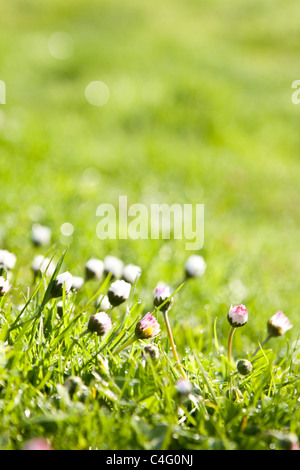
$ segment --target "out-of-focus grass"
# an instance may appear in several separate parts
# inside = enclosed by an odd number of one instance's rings
[[[172,323],[180,352],[188,346],[191,327],[200,350],[211,351],[213,321],[217,318],[220,342],[225,346],[228,327],[226,313],[231,303],[244,302],[249,309],[249,324],[235,339],[236,348],[247,353],[263,338],[266,320],[277,310],[282,309],[296,326],[289,334],[291,344],[298,336],[300,253],[297,243],[299,236],[299,108],[291,102],[291,82],[299,78],[297,60],[299,52],[298,29],[299,4],[294,0],[286,4],[276,1],[246,3],[242,1],[155,1],[148,5],[134,0],[128,2],[80,0],[65,5],[57,1],[45,2],[12,0],[3,5],[0,21],[0,79],[6,82],[8,104],[0,106],[1,246],[15,252],[18,258],[14,284],[17,288],[16,303],[24,301],[22,295],[31,281],[30,265],[35,252],[30,243],[30,228],[35,220],[52,227],[59,255],[70,244],[64,265],[75,274],[82,274],[85,262],[91,256],[103,257],[110,252],[143,267],[143,279],[139,296],[150,302],[153,288],[160,279],[175,285],[181,277],[183,264],[188,255],[184,240],[99,240],[96,235],[96,207],[103,202],[117,204],[119,195],[128,195],[128,203],[205,203],[205,241],[202,253],[209,265],[202,282],[189,284],[180,294],[180,303],[175,304]],[[49,53],[48,40],[55,31],[65,31],[73,38],[74,54],[67,60],[57,60]],[[94,79],[104,81],[110,89],[110,100],[101,108],[92,107],[84,97],[85,86]],[[63,222],[73,223],[73,237],[63,237],[59,230]],[[278,355],[284,357],[288,344],[283,338],[276,343]]]

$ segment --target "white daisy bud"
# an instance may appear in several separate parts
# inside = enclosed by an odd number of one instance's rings
[[[41,246],[45,246],[49,244],[50,244],[51,240],[52,233],[50,228],[46,226],[41,225],[37,223],[32,225],[32,241],[34,245]]]
[[[73,276],[67,271],[57,276],[53,284],[51,292],[51,297],[55,297],[53,298],[60,297],[63,293],[63,288],[65,288],[65,293],[68,294],[72,287],[72,282]]]
[[[160,353],[159,349],[155,344],[151,343],[149,344],[147,344],[142,351],[142,356],[150,356],[152,360],[153,359],[158,359],[160,355]]]
[[[118,280],[114,282],[113,282],[110,287],[108,291],[108,297],[109,301],[112,306],[117,306],[126,301],[129,297],[131,288],[131,284],[130,284],[123,280]]]
[[[85,271],[87,280],[88,279],[99,279],[102,277],[104,269],[104,264],[102,260],[95,258],[90,258],[92,259],[88,260],[85,266]]]
[[[8,292],[11,288],[11,284],[10,286],[8,279],[7,281],[3,276],[0,276],[0,297],[1,297],[8,293]]]
[[[95,305],[98,308],[102,310],[100,311],[108,311],[112,306],[109,301],[108,296],[106,295],[101,294],[96,300]]]
[[[104,260],[104,271],[106,275],[111,274],[113,278],[119,279],[123,276],[122,275],[124,264],[119,258],[112,256],[106,256]]]
[[[193,389],[192,385],[188,380],[184,378],[181,378],[177,380],[175,384],[175,387],[180,398],[181,397],[182,398],[187,397],[192,393]]]
[[[50,278],[53,274],[56,268],[56,266],[54,262],[48,258],[43,256],[44,255],[37,255],[34,259],[31,266],[32,270],[36,275],[38,274],[42,274],[46,273]]]
[[[190,256],[189,257],[186,262],[185,267],[185,272],[187,277],[190,278],[195,278],[201,276],[205,273],[207,265],[203,257],[195,254]]]
[[[72,281],[72,285],[71,289],[74,291],[78,291],[79,290],[83,287],[84,283],[84,279],[81,277],[77,276],[73,276]]]
[[[129,264],[125,266],[123,272],[123,279],[127,282],[131,284],[134,284],[140,277],[141,273],[141,269],[140,267],[133,264]]]
[[[279,311],[273,315],[269,320],[267,324],[267,325],[269,336],[274,337],[280,336],[284,335],[287,331],[293,327],[293,326],[289,319],[288,318],[282,311]]]
[[[7,250],[0,250],[0,265],[1,265],[7,270],[11,270],[15,267],[16,261],[17,259],[15,255]]]

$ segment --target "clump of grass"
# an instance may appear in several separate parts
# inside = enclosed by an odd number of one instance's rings
[[[192,449],[265,449],[297,446],[298,419],[298,366],[293,361],[293,351],[287,351],[285,357],[277,357],[274,351],[261,348],[246,359],[252,366],[245,374],[245,368],[234,367],[232,355],[226,356],[220,342],[216,320],[213,326],[212,343],[201,350],[192,329],[186,330],[185,351],[175,346],[176,340],[182,346],[179,333],[170,336],[170,324],[176,322],[172,315],[172,305],[180,303],[181,288],[157,303],[153,315],[145,313],[145,304],[138,297],[139,286],[132,284],[130,297],[97,317],[94,299],[107,294],[111,284],[111,276],[106,274],[93,285],[95,292],[86,297],[88,280],[80,293],[63,285],[58,296],[56,279],[65,261],[66,252],[62,254],[50,279],[45,271],[31,287],[24,305],[19,312],[14,304],[13,290],[1,297],[1,369],[0,398],[3,405],[1,411],[1,449],[22,449],[33,439],[43,439],[55,449]],[[170,315],[164,329],[162,321],[167,311]],[[57,302],[62,302],[61,310],[57,310]],[[239,357],[245,356],[241,349]]]

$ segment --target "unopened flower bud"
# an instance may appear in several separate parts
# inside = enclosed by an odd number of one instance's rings
[[[82,277],[78,276],[73,276],[72,279],[72,283],[71,290],[74,291],[78,291],[83,287],[84,283],[84,279]]]
[[[248,320],[248,313],[246,308],[243,304],[238,306],[231,306],[229,313],[228,312],[227,318],[231,326],[236,327],[240,327],[246,324]]]
[[[140,277],[141,273],[141,269],[140,267],[133,264],[129,264],[124,267],[123,274],[122,276],[125,281],[131,284],[134,284]]]
[[[41,225],[37,223],[32,225],[32,241],[34,245],[39,246],[45,246],[49,244],[50,244],[51,240],[52,233],[50,228],[46,226]]]
[[[96,258],[92,258],[87,261],[85,268],[86,279],[99,279],[102,277],[104,269],[104,264],[102,260]]]
[[[298,439],[297,435],[291,432],[285,431],[280,431],[272,430],[266,433],[271,436],[276,438],[278,441],[278,443],[282,450],[300,450],[299,442]]]
[[[2,276],[0,276],[0,297],[1,297],[8,293],[8,292],[11,288],[11,286],[8,280],[7,280]]]
[[[110,255],[105,257],[104,262],[104,271],[105,275],[111,274],[112,278],[119,279],[123,276],[122,275],[124,265],[123,261],[118,258]]]
[[[284,335],[287,331],[293,327],[292,323],[290,321],[286,315],[283,312],[279,311],[273,315],[269,320],[267,324],[267,326],[268,332],[271,337],[275,337]]]
[[[191,255],[187,260],[185,266],[185,271],[187,278],[195,278],[201,276],[205,273],[206,269],[207,266],[203,257],[198,255]]]
[[[96,299],[95,304],[96,308],[100,309],[102,311],[106,311],[110,309],[111,309],[112,305],[110,303],[107,295],[104,295],[102,294]]]
[[[51,445],[46,439],[42,438],[33,438],[30,440],[24,445],[23,450],[38,451],[46,451],[53,450],[52,446]]]
[[[151,339],[157,336],[160,332],[160,326],[156,318],[149,313],[147,313],[137,324],[135,330],[135,335],[137,339]]]
[[[280,433],[278,437],[281,448],[285,450],[300,450],[298,438],[296,434],[287,432],[285,433]]]
[[[153,359],[158,359],[160,354],[159,348],[155,345],[156,344],[151,343],[145,346],[142,351],[142,356],[150,356],[152,360]]]
[[[68,294],[71,289],[72,285],[72,277],[73,277],[68,271],[58,275],[54,281],[53,284],[51,292],[51,296],[52,298],[56,298],[62,296],[63,292],[63,289],[65,289],[65,293]]]
[[[6,271],[12,270],[15,266],[17,258],[16,257],[14,254],[15,253],[10,252],[7,250],[0,250],[0,265],[4,267]]]
[[[95,333],[99,336],[103,336],[111,329],[112,325],[112,323],[111,319],[106,312],[98,312],[90,317],[88,324],[88,329],[91,333]]]
[[[129,297],[131,288],[131,284],[130,284],[123,280],[118,280],[114,282],[113,282],[110,287],[108,291],[108,297],[109,301],[112,306],[117,306],[126,301]]]
[[[54,273],[56,266],[54,262],[48,258],[43,256],[44,255],[37,255],[34,259],[32,263],[31,268],[35,275],[42,274],[42,275],[46,273],[47,275],[51,277]]]
[[[187,398],[191,393],[193,389],[192,385],[188,380],[184,378],[180,378],[175,382],[175,386],[177,393],[180,398]]]
[[[242,359],[237,362],[237,369],[240,374],[245,376],[250,374],[252,371],[253,367],[251,362],[245,359]]]
[[[153,303],[155,307],[159,307],[163,304],[164,304],[161,308],[162,311],[165,312],[170,309],[173,303],[173,297],[169,297],[171,296],[171,292],[170,287],[163,284],[158,284],[156,288],[155,287],[154,298]],[[169,298],[167,302],[165,301]]]

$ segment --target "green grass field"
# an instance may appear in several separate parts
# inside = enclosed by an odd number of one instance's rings
[[[135,0],[78,0],[71,2],[25,0],[11,0],[0,7],[0,79],[6,84],[6,104],[0,104],[0,164],[1,192],[0,249],[8,249],[18,257],[11,275],[12,290],[0,299],[0,449],[20,449],[33,437],[47,438],[54,449],[168,449],[283,449],[290,434],[299,438],[299,377],[300,247],[300,189],[299,130],[300,106],[292,103],[292,81],[299,79],[299,2],[260,1],[174,0],[143,2]],[[153,291],[159,280],[175,287],[182,281],[184,265],[191,251],[186,250],[186,240],[98,239],[96,208],[103,203],[118,205],[119,195],[127,195],[129,204],[205,204],[204,247],[199,251],[208,265],[203,277],[187,281],[177,294],[169,317],[179,356],[194,393],[184,404],[178,401],[174,384],[181,375],[173,357],[162,312],[156,312],[162,332],[154,341],[160,349],[160,361],[142,361],[143,340],[114,356],[112,337],[80,336],[95,309],[94,296],[107,291],[110,281],[88,281],[80,292],[64,296],[64,315],[56,315],[58,299],[52,299],[41,309],[50,279],[34,282],[30,265],[37,254],[53,256],[60,272],[69,271],[76,276],[83,276],[88,258],[113,255],[142,267],[142,274],[129,301],[111,311],[114,328],[122,324],[122,338],[132,331],[136,321],[153,308]],[[244,377],[234,371],[236,359],[248,358],[265,337],[268,318],[281,309],[295,326],[280,338],[272,338],[254,360],[252,373]],[[232,304],[245,304],[249,315],[248,324],[236,331],[233,341],[232,381],[241,394],[238,399],[227,395],[228,377],[227,343],[230,327],[226,316]],[[89,104],[84,92],[91,81],[103,81],[109,89],[109,100],[102,107]],[[55,32],[66,32],[72,40],[72,54],[63,60],[54,56],[49,41]],[[33,223],[44,224],[52,229],[52,243],[44,247],[35,247],[30,240]],[[81,383],[75,394],[70,393],[68,377],[76,376]],[[67,236],[61,226],[72,223],[73,233]],[[121,322],[130,308],[125,325]]]

